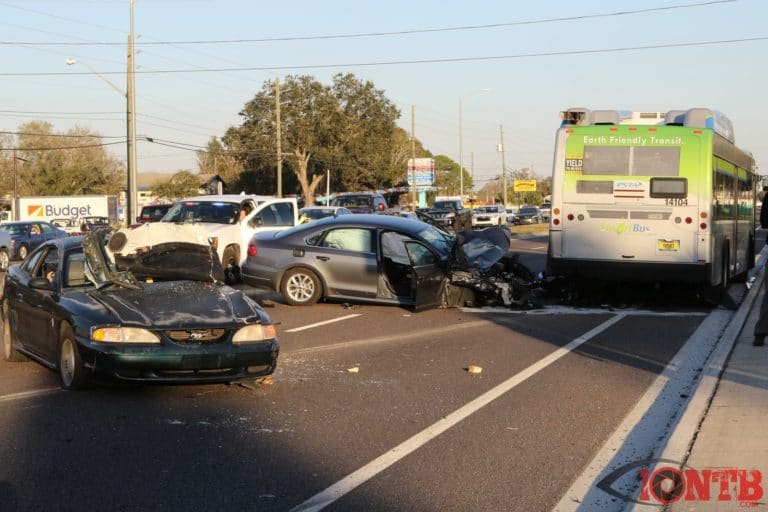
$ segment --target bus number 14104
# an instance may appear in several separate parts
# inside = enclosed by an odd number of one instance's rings
[[[666,198],[664,203],[668,206],[687,206],[688,202],[687,198]]]

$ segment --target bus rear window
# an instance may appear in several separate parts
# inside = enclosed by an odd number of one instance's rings
[[[684,178],[652,178],[650,182],[650,198],[687,198],[687,180]]]
[[[609,175],[632,176],[678,176],[680,164],[680,147],[654,147],[618,146],[585,146],[582,171],[582,175]]]

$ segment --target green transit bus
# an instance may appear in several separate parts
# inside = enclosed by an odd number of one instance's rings
[[[759,183],[752,155],[735,146],[732,123],[721,113],[703,108],[665,112],[634,112],[572,108],[561,113],[562,123],[557,133],[552,182],[552,197],[547,271],[555,275],[611,281],[686,282],[725,287],[732,278],[744,278],[754,265],[755,229],[754,215],[756,187]]]

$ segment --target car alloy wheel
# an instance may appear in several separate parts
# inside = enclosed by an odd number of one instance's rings
[[[0,249],[0,271],[5,271],[9,268],[10,259],[9,255],[6,249]]]
[[[282,293],[290,305],[308,305],[316,303],[319,300],[321,292],[321,285],[319,280],[315,274],[308,270],[297,268],[289,271],[284,278],[282,288]]]
[[[18,256],[19,254],[19,259],[23,260],[27,257],[28,251],[28,249],[26,245],[21,245],[19,248]]]
[[[61,386],[65,389],[70,390],[82,389],[87,384],[87,379],[78,348],[71,328],[65,325],[62,329],[60,339],[59,362],[58,367]]]
[[[7,303],[4,307],[3,322],[3,356],[6,361],[11,362],[19,362],[24,361],[27,359],[13,348],[12,339],[12,335],[10,325]]]

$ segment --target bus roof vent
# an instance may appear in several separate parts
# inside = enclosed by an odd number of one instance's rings
[[[685,115],[685,121],[684,125],[690,127],[697,127],[710,129],[732,143],[735,143],[735,137],[732,122],[721,112],[705,108],[692,108],[687,111]]]
[[[685,124],[686,111],[678,110],[670,110],[666,115],[664,120],[664,124],[669,125],[677,125],[681,126]]]
[[[594,125],[618,125],[620,122],[620,116],[618,111],[612,110],[600,110],[592,112],[593,119],[592,120]]]
[[[591,110],[584,108],[570,108],[565,111],[560,112],[560,116],[562,120],[561,127],[569,125],[588,125],[592,124],[591,117]]]

